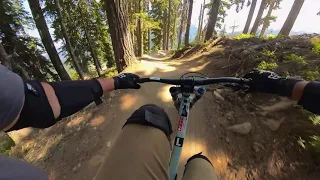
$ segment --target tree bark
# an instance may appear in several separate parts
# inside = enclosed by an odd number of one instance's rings
[[[202,42],[203,38],[203,22],[205,7],[205,0],[203,2],[203,8],[201,13],[201,17],[200,30],[201,30],[200,33],[199,41]]]
[[[114,53],[117,69],[118,73],[124,70],[128,65],[131,65],[132,61],[135,60],[135,57],[129,29],[128,24],[128,15],[126,9],[126,5],[127,1],[125,0],[105,0],[106,8],[106,12],[109,25],[109,31],[111,36]]]
[[[182,37],[181,38],[184,27],[185,21],[185,16],[186,12],[185,14],[187,7],[187,0],[184,0],[183,3],[182,7],[183,5],[181,16],[181,21],[180,21],[181,23],[179,28],[178,37],[178,42],[177,49],[179,50],[180,48]]]
[[[201,37],[200,38],[201,35],[201,31],[202,31],[201,27],[201,23],[202,9],[205,7],[201,4],[200,12],[198,20],[199,20],[198,23],[198,28],[197,33],[196,40],[199,44]]]
[[[287,18],[285,22],[280,31],[278,36],[280,35],[285,36],[289,36],[289,34],[299,14],[305,0],[295,0],[293,5]]]
[[[92,40],[88,31],[85,24],[84,24],[82,20],[84,16],[82,10],[80,3],[78,6],[80,14],[82,18],[81,21],[83,28],[85,36],[88,42],[90,52],[93,58],[96,69],[97,72],[99,77],[101,77],[101,68],[99,62],[99,60],[93,47]]]
[[[250,8],[250,9],[246,22],[243,32],[243,34],[247,34],[249,30],[250,25],[252,20],[256,5],[257,1],[258,0],[252,0],[252,2]]]
[[[218,13],[219,15],[219,10],[221,2],[221,0],[213,0],[211,8],[208,22],[207,27],[207,29],[205,37],[205,41],[207,41],[212,37],[214,30],[215,32],[215,26],[217,21]]]
[[[266,4],[266,0],[262,0],[262,2],[261,2],[259,10],[253,26],[251,30],[250,34],[256,35],[256,33],[260,24],[262,17]]]
[[[35,23],[40,35],[43,44],[45,48],[52,63],[61,79],[62,80],[70,80],[70,77],[65,69],[56,49],[53,42],[48,28],[41,8],[39,2],[39,0],[28,0],[29,4]]]
[[[141,57],[143,53],[143,37],[142,33],[143,35],[142,26],[142,20],[141,16],[138,17],[137,26],[137,56]],[[136,1],[138,2],[137,7],[138,5],[137,9],[137,12],[140,13],[141,13],[141,0]]]
[[[84,75],[83,72],[80,67],[79,63],[78,63],[79,61],[76,55],[75,56],[75,52],[70,40],[68,33],[66,29],[65,22],[63,17],[61,8],[59,0],[55,0],[55,3],[57,7],[57,14],[58,18],[60,21],[61,30],[67,46],[68,51],[71,57],[71,59],[76,70],[80,78],[81,79],[83,80],[84,79]]]
[[[164,50],[166,50],[167,38],[166,40],[167,36],[167,31],[166,33],[167,29],[167,11],[165,8],[164,12],[163,21],[163,35],[162,33],[163,37],[163,41],[162,48]]]
[[[190,45],[189,41],[189,37],[190,31],[191,21],[193,6],[193,0],[189,0],[188,16],[186,29],[185,36],[185,47],[188,47]]]
[[[167,23],[166,38],[167,39],[166,42],[166,50],[170,49],[169,48],[170,31],[171,19],[171,0],[168,0],[168,10],[167,21],[168,19]]]
[[[260,33],[260,37],[263,37],[265,33],[266,30],[270,24],[270,18],[275,4],[275,0],[272,0],[269,5],[268,13],[267,14],[265,18],[264,19],[263,25],[262,29]]]

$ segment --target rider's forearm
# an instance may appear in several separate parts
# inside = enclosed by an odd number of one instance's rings
[[[298,104],[302,106],[305,109],[317,114],[320,114],[320,82],[316,82],[314,81],[310,82],[304,81],[299,81],[301,82],[297,82],[292,92],[292,99],[298,101]]]
[[[21,112],[13,122],[6,128],[3,130],[15,130],[27,127],[46,128],[56,123],[60,119],[66,117],[75,113],[82,109],[95,100],[97,102],[103,94],[113,90],[114,88],[114,80],[111,78],[102,78],[104,79],[79,81],[63,81],[48,83],[40,82],[35,80],[31,81],[26,81],[26,83],[30,85],[32,90],[25,92],[25,102]]]
[[[61,112],[61,107],[58,99],[54,90],[49,84],[45,83],[41,83],[44,88],[44,89],[50,105],[54,114],[55,119],[56,119],[60,116]],[[97,79],[100,84],[104,94],[113,90],[114,90],[114,82],[113,78],[100,78],[102,79]],[[74,91],[77,91],[77,89],[74,89]],[[88,81],[90,81],[89,79]]]

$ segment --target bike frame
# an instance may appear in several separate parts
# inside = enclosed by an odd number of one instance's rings
[[[174,142],[173,150],[171,156],[169,170],[169,179],[172,180],[176,179],[177,173],[178,168],[181,155],[185,136],[186,134],[187,126],[188,122],[189,112],[191,108],[205,93],[205,88],[201,87],[196,87],[192,88],[194,92],[190,93],[191,92],[179,92],[176,94],[171,94],[175,103],[176,108],[179,108],[179,117],[177,130],[176,135]],[[182,95],[181,97],[177,97],[178,93]]]
[[[197,87],[211,84],[224,83],[235,83],[241,85],[240,89],[247,88],[249,83],[250,83],[250,79],[239,78],[227,77],[211,78],[195,79],[192,77],[176,79],[167,79],[155,77],[150,77],[148,78],[140,78],[135,80],[136,83],[155,82],[163,83],[167,84],[178,85],[177,87],[171,87],[170,92],[175,106],[179,111],[180,116],[178,122],[178,126],[170,161],[169,174],[169,179],[172,180],[176,179],[179,162],[186,133],[188,121],[189,111],[198,100],[204,95],[206,91],[204,87]]]

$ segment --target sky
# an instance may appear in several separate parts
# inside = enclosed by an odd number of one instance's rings
[[[320,33],[320,16],[316,15],[320,8],[320,0],[305,0],[304,4],[294,25],[291,31],[302,31],[310,33]],[[227,15],[225,19],[225,23],[227,28],[227,33],[232,31],[230,27],[235,23],[239,27],[234,31],[242,31],[244,27],[250,7],[243,6],[244,7],[238,14],[233,6],[230,10],[227,10]],[[288,15],[294,1],[295,0],[282,0],[280,5],[281,9],[273,11],[272,15],[278,16],[276,22],[272,22],[269,29],[280,30]],[[194,0],[192,16],[191,24],[196,27],[198,26],[198,19],[200,11],[201,5],[203,2],[203,0]],[[253,18],[250,28],[253,24],[260,5],[262,0],[258,0]],[[36,28],[33,30],[27,30],[27,33],[32,36],[40,38]],[[31,14],[29,6],[26,0],[24,6],[27,11]],[[55,43],[55,45],[59,47],[61,46],[61,42]],[[205,15],[204,20],[206,22],[208,18],[208,15]],[[53,34],[53,29],[50,27],[50,33]],[[265,10],[264,15],[268,12]],[[206,0],[207,4],[210,0]],[[204,13],[207,14],[207,12]]]
[[[320,0],[305,0],[305,1],[297,19],[291,31],[303,31],[311,33],[320,33],[320,16],[316,15],[320,8]],[[227,32],[232,32],[230,26],[233,26],[235,20],[235,24],[239,26],[235,31],[242,31],[245,25],[249,11],[250,7],[243,6],[245,7],[238,13],[236,13],[236,7],[232,7],[231,9],[227,11],[227,16],[225,19],[225,23],[227,28]],[[286,19],[290,11],[293,4],[294,0],[283,0],[280,4],[281,9],[273,11],[272,15],[274,15],[278,17],[276,21],[271,23],[269,29],[280,30]],[[203,2],[203,0],[194,0],[192,18],[191,25],[198,27],[198,18],[200,11],[201,5]],[[258,0],[252,22],[250,28],[253,24],[260,5],[262,0]],[[263,17],[268,12],[265,9]],[[206,0],[207,4],[210,0]],[[205,21],[208,17],[207,15]]]

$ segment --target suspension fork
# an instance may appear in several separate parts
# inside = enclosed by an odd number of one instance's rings
[[[173,180],[176,179],[179,162],[181,155],[182,149],[187,128],[189,113],[189,112],[191,108],[205,93],[205,88],[201,87],[194,87],[193,94],[196,96],[192,97],[191,96],[192,93],[189,93],[181,92],[181,88],[173,87],[169,89],[172,96],[172,98],[177,109],[178,109],[179,106],[179,117],[177,131],[176,136],[174,142],[173,150],[171,156],[169,170],[169,180]],[[179,94],[182,94],[182,96],[178,97]]]

